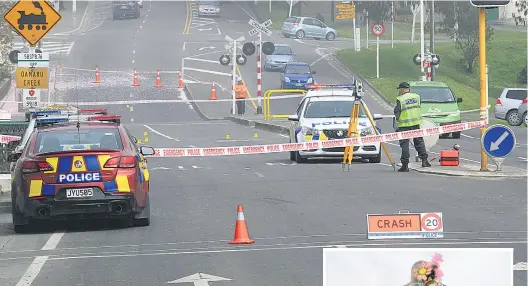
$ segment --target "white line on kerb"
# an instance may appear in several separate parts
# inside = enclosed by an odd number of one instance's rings
[[[176,141],[181,141],[175,138],[173,138],[158,131],[154,129],[147,125],[142,125],[151,131],[159,135],[168,139]]]
[[[49,256],[37,256],[24,274],[23,276],[16,285],[17,286],[30,286],[39,273],[46,261],[48,260]]]
[[[51,250],[55,249],[63,236],[64,236],[65,232],[55,232],[57,233],[53,233],[41,250]]]
[[[264,178],[264,175],[258,172],[253,173],[258,177],[263,178]]]

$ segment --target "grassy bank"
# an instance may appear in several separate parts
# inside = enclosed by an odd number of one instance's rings
[[[384,96],[391,102],[395,102],[397,92],[395,88],[399,82],[419,79],[420,73],[420,68],[412,62],[412,57],[421,50],[419,45],[400,44],[393,49],[387,45],[380,45],[380,78],[376,79],[376,48],[357,52],[349,49],[336,52],[347,66],[364,77]],[[489,69],[489,103],[493,106],[495,102],[494,98],[498,97],[503,88],[510,87],[526,87],[518,82],[518,74],[527,64],[527,50],[526,33],[514,31],[496,30],[489,45],[490,49],[487,54],[487,61]],[[462,57],[462,52],[452,43],[443,43],[435,45],[435,52],[440,55],[441,62],[436,72],[435,80],[444,82],[450,86],[456,96],[465,99],[461,106],[463,110],[479,108],[479,76],[478,57],[473,73],[466,72],[457,63]]]
[[[323,5],[318,2],[307,2],[306,6],[303,7],[302,16],[311,17],[315,17],[318,12],[322,14],[325,20],[325,23],[331,27],[336,29],[340,37],[353,38],[353,24],[349,21],[344,22],[337,20],[332,24],[330,10],[327,5],[323,6],[327,9],[318,6]],[[272,27],[275,29],[280,30],[285,19],[287,18],[289,10],[289,5],[284,1],[276,1],[272,2],[272,9],[270,14],[269,7],[269,2],[265,2],[259,1],[255,8],[260,18],[264,21],[270,18],[273,22]],[[411,38],[412,23],[402,23],[394,22],[394,38],[398,40],[410,40]],[[389,22],[385,24],[385,34],[379,38],[382,40],[390,40],[392,31],[391,23]],[[361,36],[364,37],[366,30],[365,26],[359,26],[360,21],[358,19],[356,28],[361,28]],[[415,37],[419,38],[419,30],[415,36]]]

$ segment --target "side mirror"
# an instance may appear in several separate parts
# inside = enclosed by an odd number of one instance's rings
[[[145,156],[150,156],[155,154],[155,152],[154,148],[153,148],[149,146],[141,146],[140,149],[140,153]]]
[[[290,115],[292,116],[288,117],[288,120],[291,121],[299,121],[299,119],[298,115]]]
[[[463,102],[463,99],[462,98],[458,98],[457,97],[456,102],[459,103]]]
[[[382,114],[373,114],[373,119],[375,120],[379,120],[384,118]]]
[[[135,136],[132,136],[133,142],[136,143],[137,143],[138,140],[137,139]]]
[[[8,155],[7,160],[7,161],[12,163],[17,162],[21,155],[21,153],[12,153]]]
[[[312,71],[311,74],[316,74],[316,71]]]

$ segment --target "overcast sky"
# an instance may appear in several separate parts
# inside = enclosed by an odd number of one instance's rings
[[[389,249],[378,249],[350,251],[352,249],[332,249],[324,254],[326,258],[326,269],[325,286],[348,286],[352,285],[371,286],[403,286],[410,281],[411,269],[413,264],[419,260],[430,261],[434,252],[442,254],[444,261],[442,267],[444,274],[443,283],[448,286],[511,286],[513,274],[512,268],[513,264],[513,251],[509,249],[502,250],[494,249],[476,249],[460,249],[453,251],[441,250],[407,249],[403,251],[389,251]],[[484,279],[468,279],[468,277],[474,276],[478,273],[484,274]],[[391,277],[385,281],[383,277]]]

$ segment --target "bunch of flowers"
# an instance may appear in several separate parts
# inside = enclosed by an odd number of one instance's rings
[[[415,264],[412,269],[412,276],[414,281],[422,283],[425,285],[442,285],[442,281],[443,273],[440,267],[443,261],[442,254],[435,253],[432,257],[431,261],[420,261]]]

